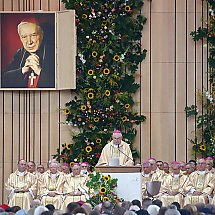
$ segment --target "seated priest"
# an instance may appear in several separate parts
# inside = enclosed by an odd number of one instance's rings
[[[74,202],[83,201],[85,202],[88,197],[88,192],[89,188],[86,185],[87,179],[88,181],[88,176],[85,174],[81,173],[81,168],[80,164],[76,163],[72,165],[72,173],[69,174],[65,176],[64,193],[65,198],[63,206],[61,209],[65,209],[70,202]]]
[[[35,194],[37,186],[37,179],[34,175],[27,171],[27,163],[24,159],[20,159],[22,160],[19,160],[17,166],[17,170],[13,173],[11,173],[5,185],[6,186],[6,190],[9,191],[9,197],[8,195],[9,205],[10,207],[14,206],[18,206],[22,208],[22,209],[29,210],[30,208],[31,202],[33,201]]]
[[[206,161],[203,157],[202,159],[199,159],[197,163],[197,170],[189,175],[189,180],[187,185],[185,189],[186,189],[188,193],[184,200],[184,205],[188,204],[192,204],[201,203],[208,204],[209,202],[209,197],[210,199],[214,188],[214,175],[206,169]]]
[[[160,193],[160,195],[159,199],[163,202],[163,206],[167,206],[171,204],[173,202],[178,202],[182,207],[183,205],[183,204],[185,193],[185,188],[186,184],[188,181],[188,176],[184,175],[180,170],[180,163],[175,161],[171,163],[171,171],[173,172],[164,178]]]
[[[61,208],[63,201],[63,190],[65,179],[64,175],[58,170],[58,163],[53,163],[53,162],[49,164],[49,170],[42,174],[39,180],[39,185],[38,183],[39,188],[38,193],[41,200],[42,205],[44,206],[48,204],[52,204],[54,205],[56,209],[61,209]]]
[[[123,139],[121,131],[117,130],[115,130],[112,135],[112,141],[105,145],[105,146],[102,151],[101,155],[97,164],[95,165],[98,166],[106,166],[110,165],[111,158],[112,159],[118,159],[119,161],[119,165],[122,166],[133,166],[134,164],[132,155],[131,150],[129,144],[128,144],[121,139]]]

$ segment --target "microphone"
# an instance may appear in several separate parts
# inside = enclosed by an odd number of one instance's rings
[[[118,143],[118,148],[117,146],[118,151],[124,155],[130,160],[133,162],[134,162],[133,159],[126,154],[122,151],[120,150],[119,145]],[[113,147],[112,144],[111,146]]]

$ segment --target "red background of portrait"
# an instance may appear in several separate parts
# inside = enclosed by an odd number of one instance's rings
[[[54,27],[55,21],[55,14],[53,13],[2,13],[0,14],[1,18],[1,45],[1,71],[4,71],[6,67],[9,63],[18,49],[23,47],[18,35],[17,28],[18,25],[22,20],[32,18],[32,17],[37,19],[40,24],[47,23],[48,23]]]

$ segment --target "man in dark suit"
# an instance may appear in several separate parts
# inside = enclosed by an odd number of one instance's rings
[[[3,75],[2,86],[4,88],[55,88],[55,66],[54,49],[53,44],[49,45],[47,41],[43,30],[36,19],[32,18],[22,21],[18,26],[18,33],[24,48],[18,49]]]

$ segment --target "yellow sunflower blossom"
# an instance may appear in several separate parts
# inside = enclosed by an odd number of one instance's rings
[[[89,99],[93,99],[94,98],[94,94],[92,93],[88,93],[88,97]]]
[[[126,7],[125,5],[125,11],[127,12],[131,12],[131,7],[127,5]]]
[[[126,104],[124,105],[125,109],[129,109],[130,108],[130,104]]]
[[[68,150],[72,149],[70,148],[71,144],[67,143],[66,142],[65,148]]]
[[[98,122],[99,120],[99,118],[97,116],[95,119],[94,117],[94,122]]]
[[[86,19],[88,17],[87,14],[82,14],[82,18]]]
[[[102,140],[99,138],[97,138],[96,141],[97,144],[101,143]]]
[[[114,61],[119,61],[120,60],[120,56],[116,54],[113,58]]]
[[[105,201],[109,201],[110,199],[107,197],[103,197],[102,201],[105,202]]]
[[[92,54],[93,57],[97,57],[98,53],[95,51],[93,51]]]
[[[86,146],[85,151],[88,153],[92,151],[92,147],[90,146]]]
[[[88,71],[88,75],[92,76],[94,74],[94,70],[90,69]]]
[[[204,144],[199,147],[199,148],[201,151],[205,151],[206,150],[206,146]]]
[[[100,193],[103,194],[106,192],[106,188],[105,187],[101,187],[100,189]]]
[[[120,119],[124,122],[126,122],[128,118],[126,117],[128,116],[124,116]]]
[[[104,74],[106,75],[110,74],[110,69],[106,68],[104,68],[103,71]]]
[[[104,181],[109,181],[110,179],[110,177],[108,176],[104,176],[102,177],[106,180]]]
[[[73,161],[71,162],[70,163],[70,167],[72,167],[74,163]]]
[[[109,90],[106,90],[105,93],[106,96],[110,96],[110,94],[111,94]]]
[[[65,110],[64,108],[64,112],[67,116],[68,115],[71,113],[69,109],[67,107]]]
[[[106,20],[102,20],[102,25],[103,27],[106,26]]]
[[[81,105],[81,110],[84,111],[85,111],[87,107],[85,106],[87,105]]]

